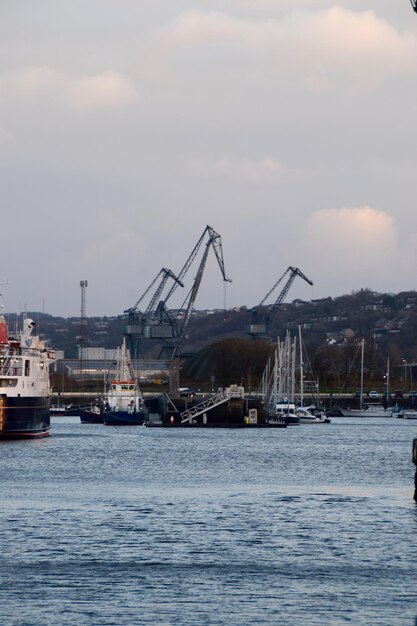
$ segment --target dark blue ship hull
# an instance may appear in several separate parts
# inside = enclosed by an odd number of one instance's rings
[[[104,417],[103,413],[99,413],[92,411],[80,408],[78,412],[80,419],[81,423],[100,424],[104,424]]]
[[[124,425],[143,425],[147,419],[148,413],[147,411],[141,411],[130,413],[123,412],[119,411],[104,411],[104,424],[109,425],[115,426]]]
[[[14,439],[44,437],[49,435],[50,426],[49,397],[11,397],[6,395],[0,394],[0,439]]]

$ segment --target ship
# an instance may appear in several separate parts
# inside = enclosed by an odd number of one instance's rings
[[[122,346],[117,349],[116,358],[116,364],[117,368],[115,377],[111,380],[109,391],[104,394],[103,398],[97,399],[88,409],[82,408],[80,411],[80,419],[82,423],[102,423],[113,426],[124,425],[140,425],[144,424],[148,417],[148,410],[145,405],[139,386],[137,379],[133,371],[129,352],[127,348],[125,339],[123,339]]]
[[[4,316],[0,315],[0,439],[20,439],[45,437],[49,435],[50,427],[50,397],[49,366],[54,360],[54,352],[45,345],[38,336],[32,334],[36,326],[33,320],[28,318],[24,319],[22,331],[15,334],[9,334]]]
[[[104,424],[104,403],[102,398],[97,398],[88,406],[80,407],[78,412],[79,414],[81,423],[98,424]]]

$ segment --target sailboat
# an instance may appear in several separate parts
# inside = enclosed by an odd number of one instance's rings
[[[268,361],[262,377],[260,393],[264,403],[266,416],[266,424],[270,427],[282,427],[286,425],[295,425],[300,423],[299,417],[295,414],[294,391],[295,363],[295,340],[291,341],[288,331],[283,342],[278,338],[277,346],[275,350],[273,364],[271,359]]]
[[[260,393],[264,400],[266,415],[266,422],[269,427],[284,423],[288,425],[330,423],[328,416],[315,414],[316,407],[311,406],[307,407],[303,406],[303,382],[301,382],[301,406],[296,406],[295,399],[296,357],[296,338],[291,338],[288,331],[284,341],[278,341],[274,356],[274,364],[268,363],[263,375]],[[300,371],[301,381],[303,381],[302,349],[300,347]]]
[[[364,381],[364,339],[362,339],[361,346],[361,363],[359,408],[354,408],[342,409],[343,417],[389,417],[393,414],[387,410],[387,405],[383,406],[382,404],[372,404],[364,403],[363,399],[364,395],[363,391]],[[389,358],[387,364],[387,397],[389,397]]]
[[[80,411],[80,416],[81,422],[98,423],[103,423],[107,425],[142,425],[147,420],[148,412],[143,399],[136,376],[134,374],[129,352],[126,346],[126,341],[124,337],[122,346],[117,349],[116,358],[116,376],[111,380],[109,392],[105,393],[104,398],[89,409]]]
[[[318,411],[315,405],[304,406],[304,369],[303,348],[303,344],[301,330],[301,326],[298,327],[299,335],[299,347],[300,375],[300,401],[299,405],[295,407],[295,413],[299,418],[301,424],[331,423],[331,420],[325,414],[320,411]]]

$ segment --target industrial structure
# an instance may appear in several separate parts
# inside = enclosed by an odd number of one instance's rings
[[[82,374],[83,368],[83,363],[85,359],[85,355],[84,353],[85,349],[88,344],[88,332],[87,328],[86,305],[86,291],[88,284],[88,280],[80,280],[81,296],[81,309],[80,326],[79,345],[79,349],[80,371]]]
[[[280,304],[283,302],[297,276],[305,280],[308,284],[313,285],[313,282],[303,274],[299,268],[290,266],[286,270],[265,296],[258,305],[251,310],[252,314],[252,319],[251,324],[244,328],[246,332],[253,337],[268,337],[270,326],[274,319]],[[269,306],[265,304],[271,295],[287,275],[288,277],[287,281],[273,304]]]
[[[177,276],[170,270],[163,268],[140,297],[134,306],[124,312],[128,316],[127,327],[127,334],[131,353],[136,356],[141,354],[141,343],[143,339],[157,340],[161,345],[159,358],[173,360],[181,354],[181,345],[196,299],[201,283],[209,251],[213,249],[224,281],[231,282],[225,272],[221,237],[212,227],[207,225],[182,268]],[[168,308],[169,301],[178,287],[184,287],[184,279],[199,251],[206,238],[205,248],[192,286],[181,307],[174,310]],[[160,279],[156,289],[152,295],[147,306],[142,310],[138,307],[143,303],[158,279]],[[168,285],[170,285],[164,298],[163,292]]]

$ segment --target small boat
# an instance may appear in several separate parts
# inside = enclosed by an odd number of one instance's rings
[[[417,411],[415,410],[409,410],[405,409],[400,405],[398,403],[393,407],[392,412],[392,416],[397,418],[400,419],[413,420],[417,420]]]
[[[71,404],[66,405],[62,404],[52,404],[50,407],[50,416],[74,416],[79,415],[80,409],[78,406]]]
[[[383,417],[392,417],[392,412],[382,405],[373,405],[363,404],[362,408],[354,409],[349,408],[347,409],[342,409],[343,417],[372,417],[376,418]]]
[[[300,424],[300,419],[296,412],[295,408],[295,404],[286,401],[276,403],[275,415],[268,416],[267,422],[269,425],[273,425],[284,422],[287,426],[292,425],[296,425]]]
[[[56,404],[52,404],[51,406],[50,404],[50,416],[65,415],[65,405]]]
[[[109,390],[102,399],[98,399],[88,408],[82,408],[80,411],[80,419],[82,423],[102,423],[113,426],[122,425],[140,425],[144,424],[148,416],[148,410],[145,405],[136,376],[134,374],[128,349],[124,338],[122,346],[117,349],[116,360],[117,371],[115,378],[111,381]]]
[[[98,398],[88,406],[84,407],[80,407],[78,413],[79,414],[81,423],[98,424],[104,424],[104,407],[103,400]]]
[[[403,418],[407,420],[417,420],[417,411],[409,411],[405,410],[404,413]]]
[[[49,366],[54,360],[54,352],[46,347],[44,342],[32,333],[35,328],[35,323],[29,318],[24,319],[23,330],[15,335],[9,335],[5,318],[0,314],[0,439],[16,439],[45,437],[49,435],[50,427],[50,397]]]
[[[295,413],[299,418],[301,424],[316,424],[329,423],[331,422],[330,418],[323,413],[315,414],[313,411],[315,407],[311,406],[311,407],[295,407]]]

